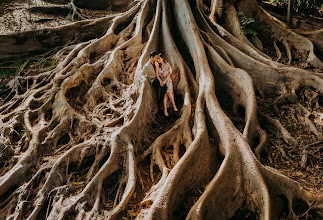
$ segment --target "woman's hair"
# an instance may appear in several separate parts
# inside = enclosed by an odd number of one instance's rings
[[[166,59],[165,59],[163,54],[161,53],[159,53],[158,56],[162,58],[165,63],[168,63]]]

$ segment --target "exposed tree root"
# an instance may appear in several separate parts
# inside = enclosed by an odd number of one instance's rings
[[[281,60],[282,56],[282,55],[277,45],[276,41],[274,41],[274,46],[277,56],[276,62],[279,62]]]
[[[73,0],[66,6],[71,10],[71,14],[70,16],[72,20],[76,19],[77,20],[85,20],[86,18],[83,13],[82,9],[77,8],[74,3],[74,0]]]
[[[15,219],[120,219],[123,212],[134,197],[137,182],[145,193],[138,202],[137,219],[242,219],[248,215],[258,219],[278,219],[283,216],[289,219],[296,219],[309,214],[319,217],[322,207],[322,194],[314,195],[304,189],[296,182],[259,162],[264,158],[272,160],[267,133],[286,142],[302,153],[303,159],[298,163],[306,169],[310,147],[318,147],[322,140],[322,126],[314,121],[314,112],[307,110],[313,106],[320,107],[323,90],[323,79],[320,75],[277,62],[287,60],[288,65],[295,59],[295,50],[304,54],[301,60],[321,69],[323,63],[314,53],[314,46],[320,43],[317,33],[295,33],[284,28],[252,0],[243,0],[236,4],[226,1],[186,1],[147,0],[138,2],[126,12],[93,21],[82,21],[69,26],[46,30],[50,33],[59,33],[69,28],[74,30],[60,39],[60,46],[67,45],[55,54],[60,64],[53,70],[36,75],[18,76],[6,82],[0,90],[0,175],[0,218]],[[169,122],[169,128],[154,133],[150,131],[154,124],[158,124],[158,105],[154,88],[142,77],[141,70],[152,50],[162,52],[173,69],[172,79],[178,104],[181,108],[176,120]],[[296,123],[304,123],[316,137],[317,141],[303,146],[281,122],[280,109],[286,102]],[[240,25],[236,11],[242,11],[249,17],[256,17],[257,22],[262,24],[257,28],[258,38],[251,40],[240,32]],[[37,40],[40,33],[32,32],[19,37],[34,36],[18,45],[13,41],[12,54],[1,53],[2,58],[38,50]],[[148,170],[152,185],[147,190],[137,164],[145,160],[149,161]],[[259,99],[269,98],[273,100],[270,104],[279,117],[274,117],[258,107]],[[268,44],[273,45],[277,58],[275,62],[264,52]],[[285,159],[293,163],[288,152],[276,145]],[[92,28],[96,31],[91,35],[85,34],[84,30],[91,32]],[[269,32],[270,42],[265,42],[264,38]],[[55,47],[59,44],[52,43],[47,47]],[[232,117],[240,118],[237,124]],[[249,4],[256,4],[255,8],[250,8]],[[279,48],[282,44],[286,53]],[[28,50],[23,48],[32,44]],[[7,36],[12,39],[19,36]],[[161,172],[157,179],[156,172]]]

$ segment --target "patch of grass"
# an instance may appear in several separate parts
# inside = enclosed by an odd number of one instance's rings
[[[0,64],[0,79],[4,79],[18,74],[23,75],[27,74],[31,71],[36,72],[45,72],[55,69],[58,64],[58,63],[57,59],[51,57],[39,56],[28,56],[30,57],[25,57],[12,61],[8,61],[4,63]]]
[[[27,65],[28,61],[26,58],[24,59],[17,60],[15,63],[8,64],[10,63],[5,63],[2,65],[0,65],[0,79],[8,78],[8,77],[16,75],[23,69],[23,67]]]
[[[49,71],[55,68],[56,68],[57,64],[58,66],[58,61],[56,59],[52,58],[51,59],[47,59],[42,61],[39,63],[39,67],[43,68],[44,69],[46,70],[44,71]]]

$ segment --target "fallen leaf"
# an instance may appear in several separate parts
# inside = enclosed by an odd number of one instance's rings
[[[81,185],[85,182],[83,181],[79,182],[72,182],[73,185],[78,185],[76,186]]]

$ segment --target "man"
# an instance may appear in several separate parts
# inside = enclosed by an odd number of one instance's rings
[[[156,77],[155,66],[155,62],[156,62],[158,58],[158,54],[155,52],[151,52],[150,55],[149,61],[145,64],[143,68],[142,73],[151,84],[158,90],[159,87],[161,89],[160,94],[160,96],[162,99],[167,89],[166,85],[161,86],[159,81]],[[160,98],[158,99],[162,100]]]

